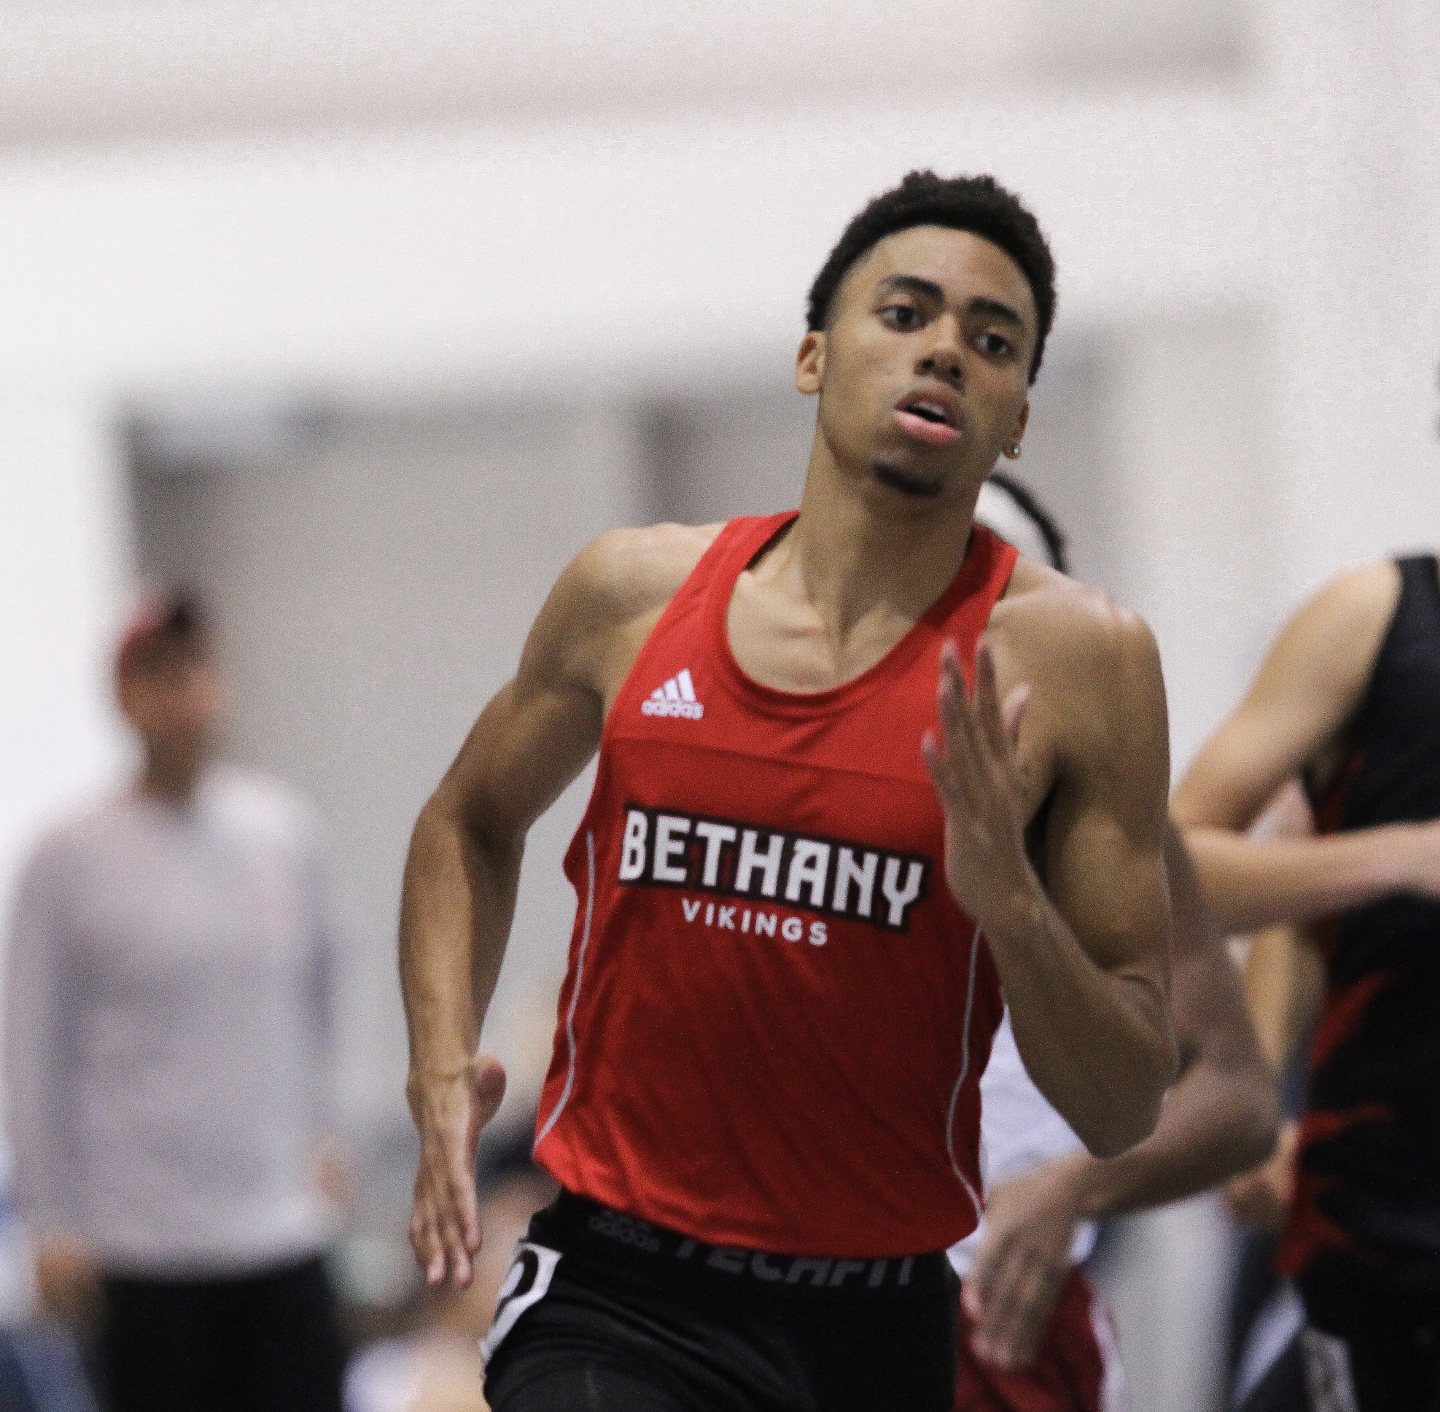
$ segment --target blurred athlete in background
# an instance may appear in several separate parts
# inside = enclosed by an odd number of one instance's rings
[[[1324,998],[1309,1055],[1308,1095],[1297,1135],[1293,1187],[1277,1264],[1298,1281],[1309,1325],[1300,1338],[1313,1402],[1323,1391],[1329,1406],[1426,1411],[1440,1407],[1440,885],[1440,584],[1433,555],[1367,564],[1330,582],[1285,625],[1243,702],[1212,736],[1183,778],[1173,805],[1194,854],[1207,900],[1223,927],[1250,931],[1278,921],[1311,921],[1325,969]],[[1245,830],[1282,783],[1298,774],[1310,797],[1318,835],[1299,839],[1247,837]]]

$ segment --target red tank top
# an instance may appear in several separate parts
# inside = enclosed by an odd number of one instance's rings
[[[943,873],[943,814],[919,752],[923,731],[934,722],[939,645],[954,637],[970,675],[977,642],[1013,568],[1016,551],[977,525],[960,572],[939,600],[877,665],[843,686],[813,694],[772,690],[746,677],[729,649],[726,616],[737,577],[794,515],[730,521],[674,596],[638,656],[604,726],[594,791],[565,863],[579,901],[554,1050],[540,1105],[535,1157],[569,1190],[708,1242],[808,1255],[879,1258],[945,1248],[975,1228],[980,1208],[978,1084],[1003,1007],[997,976],[979,928],[954,903]]]

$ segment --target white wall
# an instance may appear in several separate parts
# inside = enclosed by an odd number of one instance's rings
[[[129,568],[128,522],[122,497],[120,448],[113,437],[109,406],[85,387],[34,382],[0,390],[0,687],[0,895],[8,896],[14,874],[37,829],[126,759],[116,718],[109,706],[109,650],[117,625],[116,608]]]
[[[911,164],[998,171],[1040,210],[1061,259],[1064,318],[1073,322],[1144,308],[1203,303],[1264,281],[1254,237],[1261,174],[1249,159],[1260,116],[1244,95],[1207,89],[1103,103],[1021,97],[1005,105],[892,101],[670,119],[645,117],[365,137],[317,136],[259,148],[233,141],[15,160],[0,165],[0,250],[11,336],[0,342],[0,379],[26,368],[82,369],[135,392],[170,383],[293,383],[384,392],[562,376],[648,377],[691,387],[702,380],[699,358],[753,361],[759,352],[790,356],[807,284],[846,217]],[[1242,218],[1214,223],[1216,202]]]
[[[353,130],[457,119],[472,127],[607,113],[688,116],[707,108],[841,100],[904,91],[952,101],[956,89],[990,98],[1098,81],[1243,71],[1253,54],[1253,22],[1244,0],[1194,0],[1182,9],[1158,0],[1092,0],[1081,10],[1057,0],[972,0],[959,11],[949,0],[910,0],[901,25],[884,0],[831,0],[821,8],[802,0],[673,0],[661,8],[640,0],[550,0],[542,9],[458,0],[143,0],[8,0],[5,35],[6,83],[0,87],[0,145],[37,149],[209,134],[275,135],[318,128]]]
[[[1399,548],[1433,545],[1440,534],[1436,371],[1440,358],[1440,155],[1433,138],[1440,125],[1440,9],[1422,0],[1393,0],[1363,13],[1336,0],[1277,0],[1265,9],[1275,42],[1273,116],[1258,154],[1273,182],[1270,254],[1277,289],[1272,414],[1277,432],[1273,475],[1281,490],[1292,586],[1307,589],[1345,563]]]
[[[1144,613],[1155,633],[1166,668],[1173,764],[1178,772],[1235,701],[1241,684],[1248,679],[1286,603],[1286,562],[1277,548],[1282,521],[1282,490],[1270,474],[1276,440],[1269,423],[1272,352],[1258,311],[1218,309],[1130,328],[1114,341],[1105,386],[1107,422],[1105,438],[1119,522],[1112,592]]]

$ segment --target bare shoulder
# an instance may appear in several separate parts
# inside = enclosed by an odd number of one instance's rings
[[[1400,572],[1394,561],[1380,560],[1346,571],[1331,579],[1297,610],[1282,629],[1265,660],[1242,710],[1258,713],[1298,710],[1308,718],[1314,716],[1312,747],[1345,724],[1362,699],[1400,595]]]
[[[1285,645],[1286,637],[1301,636],[1307,646],[1324,644],[1329,650],[1368,647],[1372,659],[1398,604],[1401,582],[1399,566],[1393,560],[1378,560],[1345,571],[1328,581],[1293,615],[1278,645]]]
[[[661,524],[609,531],[588,544],[562,572],[532,630],[522,659],[519,679],[522,685],[546,681],[586,688],[609,701],[650,630],[721,529],[721,525],[691,526]]]
[[[1393,559],[1379,559],[1344,571],[1329,580],[1311,602],[1327,604],[1332,610],[1368,616],[1379,614],[1389,616],[1398,600],[1400,589],[1400,568]]]
[[[1115,674],[1159,674],[1159,655],[1153,636],[1144,620],[1102,591],[1027,559],[1019,559],[1008,591],[991,618],[991,631],[1001,638],[1031,680],[1063,679],[1078,687],[1085,683],[1103,689],[1107,682],[1118,684]]]
[[[1244,698],[1203,745],[1175,790],[1174,809],[1183,826],[1248,827],[1280,785],[1298,771],[1308,769],[1323,777],[1340,762],[1350,721],[1363,700],[1400,593],[1400,571],[1393,561],[1379,560],[1342,572],[1322,586],[1285,622]]]
[[[616,624],[663,609],[693,569],[723,527],[719,525],[692,526],[664,523],[641,528],[622,528],[604,533],[585,547],[566,570],[560,582],[593,613]]]
[[[1063,782],[1087,797],[1125,798],[1146,832],[1157,834],[1169,772],[1168,720],[1158,648],[1145,621],[1101,591],[1029,561],[1020,560],[1007,593],[992,615],[988,638],[993,642],[1001,695],[1023,683],[1030,691],[1018,746],[1022,771],[1030,782],[1032,807],[1038,807],[1053,783]]]

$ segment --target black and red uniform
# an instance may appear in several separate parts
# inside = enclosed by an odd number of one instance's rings
[[[800,694],[763,687],[744,674],[730,650],[725,622],[736,579],[794,520],[789,514],[730,522],[674,597],[638,656],[604,724],[594,793],[565,862],[579,902],[553,1057],[541,1100],[535,1157],[566,1189],[558,1208],[538,1218],[491,1337],[491,1400],[500,1412],[529,1405],[516,1390],[557,1369],[559,1348],[677,1387],[678,1405],[805,1408],[894,1405],[948,1412],[954,1294],[942,1251],[974,1228],[980,1207],[978,1082],[1003,1008],[996,973],[979,927],[956,906],[944,879],[944,816],[919,751],[922,734],[935,723],[939,646],[953,638],[969,675],[979,639],[1014,567],[1015,551],[978,526],[956,578],[924,617],[868,672],[832,690]],[[567,1280],[601,1291],[631,1278],[647,1311],[623,1338]],[[693,1376],[695,1345],[719,1339],[737,1401]],[[794,1328],[800,1343],[778,1354],[769,1341],[776,1326]],[[685,1307],[684,1330],[662,1335],[663,1311]]]
[[[1325,1003],[1309,1056],[1309,1095],[1301,1123],[1295,1192],[1277,1263],[1299,1280],[1311,1325],[1347,1342],[1360,1408],[1440,1408],[1440,1018],[1440,902],[1417,896],[1393,896],[1341,914],[1316,930],[1326,967]],[[1311,797],[1319,828],[1326,833],[1440,818],[1440,588],[1435,557],[1401,559],[1401,594],[1361,706],[1349,729],[1347,761],[1333,786]]]

